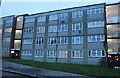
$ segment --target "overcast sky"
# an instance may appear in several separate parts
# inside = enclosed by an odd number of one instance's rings
[[[111,3],[116,3],[120,1],[118,0],[60,0],[58,3],[58,0],[57,1],[55,0],[48,1],[46,0],[17,0],[19,1],[15,0],[3,0],[2,3],[1,7],[2,11],[2,18],[3,16],[16,15],[27,14],[31,14],[43,12],[55,10],[60,9],[69,8],[73,7],[82,6],[94,4],[102,3],[106,2],[110,4]]]

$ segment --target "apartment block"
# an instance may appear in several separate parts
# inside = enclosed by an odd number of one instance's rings
[[[102,3],[101,4],[97,4],[85,6],[76,7],[52,11],[39,13],[29,15],[25,15],[15,16],[17,17],[12,16],[11,26],[12,29],[8,36],[5,35],[6,31],[8,28],[5,23],[7,22],[4,18],[3,21],[4,21],[3,26],[3,54],[8,53],[11,55],[7,55],[9,57],[22,59],[27,60],[43,61],[48,62],[72,63],[79,64],[100,64],[100,62],[102,58],[106,58],[109,63],[110,61],[109,57],[110,58],[115,58],[114,62],[117,58],[119,64],[120,56],[120,49],[119,43],[120,45],[119,37],[120,15],[119,11],[120,7],[119,3],[112,4],[108,4]],[[10,40],[7,39],[11,45],[6,45],[4,41],[6,37],[7,38],[12,39]],[[9,17],[3,17],[7,19]],[[13,35],[9,35],[12,32]],[[9,49],[6,47],[10,46]]]

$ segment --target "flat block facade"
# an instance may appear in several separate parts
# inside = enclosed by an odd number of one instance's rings
[[[118,52],[119,54],[120,49],[119,45],[119,41],[115,43],[119,46],[114,46],[114,44],[108,42],[112,39],[114,43],[113,32],[116,35],[115,40],[119,40],[119,32],[118,30],[109,30],[109,25],[116,25],[115,29],[116,29],[117,26],[119,29],[120,19],[120,14],[118,10],[120,5],[119,4],[119,3],[108,5],[104,3],[100,4],[98,4],[86,6],[77,7],[71,8],[52,11],[41,13],[34,14],[30,15],[25,15],[4,17],[2,21],[3,21],[3,49],[2,54],[3,52],[3,57],[6,56],[14,58],[17,57],[21,59],[30,60],[42,61],[53,62],[72,63],[83,64],[98,64],[100,63],[100,59],[103,58],[107,57],[109,51],[110,52]],[[118,14],[111,13],[112,9],[114,9]],[[6,24],[7,20],[11,20],[10,23]],[[113,22],[112,21],[112,20],[117,20]],[[10,32],[10,28],[12,28],[11,30]],[[118,9],[115,8],[117,7]],[[6,25],[9,24],[8,26]],[[9,44],[11,45],[6,45]]]

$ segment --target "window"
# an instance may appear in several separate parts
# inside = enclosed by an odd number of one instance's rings
[[[44,43],[44,39],[42,38],[37,38],[36,41],[36,45],[43,45]]]
[[[62,20],[69,18],[68,17],[68,13],[59,13],[59,19]]]
[[[73,11],[72,14],[72,18],[81,17],[83,16],[83,11],[79,10],[77,11]]]
[[[83,36],[74,36],[76,37],[72,37],[72,44],[82,44],[83,42]]]
[[[57,42],[57,38],[48,38],[48,44],[56,44]]]
[[[32,17],[29,17],[25,18],[25,23],[32,22],[36,21],[34,20],[36,19]]]
[[[104,41],[104,35],[90,35],[92,36],[88,36],[88,42],[97,42]]]
[[[89,52],[89,57],[101,57],[105,56],[105,50],[91,50],[87,51]]]
[[[96,21],[92,22],[90,22],[86,23],[88,24],[88,28],[100,27],[104,27],[104,21]]]
[[[32,44],[33,43],[33,39],[23,39],[23,44]]]
[[[5,32],[12,32],[12,28],[5,28]]]
[[[96,14],[104,13],[104,8],[100,7],[102,8],[96,8],[88,9],[87,11],[87,15]]]
[[[1,17],[0,19],[0,27],[2,27],[3,23],[3,21]]]
[[[83,30],[83,23],[73,23],[72,26],[72,30]]]
[[[46,16],[39,16],[38,18],[38,22],[41,22],[46,20]]]
[[[58,40],[58,44],[67,44],[68,42],[68,37],[59,37]]]
[[[10,42],[10,38],[5,38],[4,37],[3,42]]]
[[[37,33],[44,33],[45,31],[45,27],[41,26],[43,27],[37,27]]]
[[[36,50],[35,53],[35,57],[43,57],[44,51]]]
[[[58,51],[58,58],[67,58],[67,51]]]
[[[48,32],[57,32],[57,26],[48,26]]]
[[[5,21],[5,23],[12,23],[13,21],[13,17],[9,17],[11,18],[7,18]]]
[[[3,47],[3,52],[9,52],[9,47],[5,47],[4,49]]]
[[[24,33],[30,33],[34,32],[34,28],[24,28]]]
[[[22,54],[20,55],[27,56],[32,56],[32,51],[28,50],[22,51]]]
[[[52,20],[57,20],[58,19],[58,15],[56,14],[51,14],[49,17],[49,21]]]
[[[74,58],[82,58],[83,56],[83,51],[77,50],[79,51],[74,50],[72,51],[71,52],[71,57]]]
[[[52,58],[56,57],[56,51],[47,51],[47,57],[54,57]]]
[[[62,25],[58,26],[58,31],[60,32],[64,31],[68,31],[68,24],[60,24]]]

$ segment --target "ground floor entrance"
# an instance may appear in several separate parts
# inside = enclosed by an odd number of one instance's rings
[[[20,59],[20,50],[11,50],[10,53],[10,58],[15,59]]]
[[[119,66],[120,68],[120,54],[108,54],[108,66],[114,68],[112,67]]]

